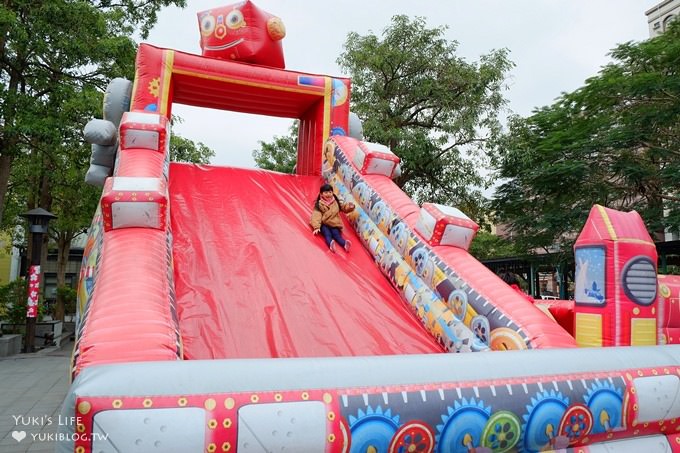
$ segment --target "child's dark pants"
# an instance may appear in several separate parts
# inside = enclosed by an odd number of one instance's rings
[[[341,229],[336,227],[332,227],[322,224],[320,230],[325,240],[326,244],[330,247],[331,240],[335,240],[341,247],[345,247],[345,240],[342,236]]]

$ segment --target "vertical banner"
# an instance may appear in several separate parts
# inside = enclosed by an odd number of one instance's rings
[[[37,318],[38,314],[38,305],[40,290],[40,265],[31,265],[29,271],[27,309],[27,317],[32,318]]]

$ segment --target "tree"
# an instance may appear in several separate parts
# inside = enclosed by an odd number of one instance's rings
[[[510,121],[508,133],[499,143],[496,159],[498,174],[505,181],[497,190],[493,206],[498,216],[522,241],[525,248],[546,247],[556,244],[569,251],[593,204],[599,204],[619,210],[637,210],[645,221],[650,232],[658,240],[665,227],[676,232],[680,227],[680,88],[680,24],[674,24],[664,35],[639,43],[629,42],[618,46],[610,53],[614,60],[578,90],[564,94],[552,105],[537,110],[528,118],[515,117]]]
[[[299,124],[296,120],[289,129],[289,135],[280,137],[275,135],[271,144],[263,141],[259,141],[260,146],[260,150],[253,150],[252,155],[257,167],[259,168],[286,173],[294,173],[297,157],[297,141]]]
[[[72,124],[81,118],[71,118],[64,115],[50,116],[71,92],[96,87],[102,90],[111,78],[118,76],[132,77],[136,45],[132,38],[135,27],[140,27],[142,38],[146,37],[151,26],[155,23],[158,9],[167,5],[185,6],[186,0],[123,0],[114,3],[107,1],[46,0],[39,2],[17,1],[2,2],[0,11],[0,225],[4,220],[4,212],[12,168],[16,160],[29,153],[40,144],[52,144],[62,125]]]
[[[469,252],[474,257],[481,261],[493,258],[506,257],[513,257],[521,254],[512,241],[486,231],[479,230],[477,233],[470,246]]]
[[[16,325],[25,323],[27,307],[27,295],[28,286],[25,279],[19,279],[0,287],[0,319],[15,325],[12,331],[17,332]]]
[[[0,39],[3,45],[0,58],[0,223],[14,224],[18,213],[39,206],[55,213],[59,218],[50,227],[51,236],[57,245],[57,284],[63,286],[66,265],[72,240],[87,229],[100,192],[84,184],[83,177],[88,164],[89,150],[82,142],[82,128],[89,118],[101,115],[103,89],[113,77],[133,77],[136,45],[131,35],[138,26],[143,39],[156,20],[156,13],[161,7],[170,5],[185,6],[185,0],[121,1],[114,4],[110,2],[82,2],[70,0],[49,0],[42,2],[5,2],[0,8]],[[63,301],[57,300],[57,317],[63,320]],[[48,251],[43,248],[43,260]]]
[[[170,160],[174,162],[187,162],[199,164],[208,164],[210,160],[215,154],[214,150],[211,149],[201,142],[196,143],[188,139],[176,135],[172,135],[170,141]]]
[[[215,152],[210,148],[201,142],[196,143],[188,139],[172,134],[170,141],[170,160],[174,162],[187,162],[199,164],[208,164],[211,158],[215,156]],[[172,115],[172,125],[181,124],[184,120],[180,117],[176,115]]]
[[[390,26],[384,29],[380,37],[370,33],[364,37],[354,32],[348,35],[338,63],[352,78],[352,110],[363,120],[363,131],[367,141],[385,144],[402,159],[402,174],[395,182],[417,201],[429,201],[456,205],[475,219],[482,220],[483,199],[480,189],[488,183],[478,170],[486,165],[484,148],[487,141],[496,137],[501,129],[497,115],[506,102],[502,94],[506,72],[513,66],[505,50],[495,50],[480,57],[479,62],[471,63],[457,55],[458,42],[445,39],[446,27],[428,29],[423,18],[410,19],[404,15],[393,16]]]
[[[51,211],[58,217],[50,224],[50,237],[56,245],[57,251],[56,283],[58,288],[66,286],[65,278],[72,241],[79,236],[86,233],[101,193],[100,189],[96,188],[84,183],[83,175],[88,166],[89,156],[89,148],[85,143],[74,144],[70,152],[61,154],[62,159],[53,164],[58,167],[57,178],[52,178],[51,193],[52,207]],[[65,312],[64,308],[66,302],[63,291],[57,291],[54,318],[63,321]]]

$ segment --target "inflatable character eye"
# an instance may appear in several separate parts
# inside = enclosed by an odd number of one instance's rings
[[[246,26],[243,15],[241,11],[235,9],[230,12],[226,17],[226,25],[231,29],[237,29]]]
[[[201,35],[207,36],[212,33],[214,29],[216,24],[216,20],[214,16],[209,13],[201,18],[200,23]]]

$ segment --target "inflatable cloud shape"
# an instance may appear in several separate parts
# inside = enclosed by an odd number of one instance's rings
[[[198,19],[201,36],[200,43],[203,56],[251,63],[284,69],[285,65],[281,41],[285,35],[285,28],[281,19],[256,7],[250,0],[222,7],[215,8],[198,13]]]

